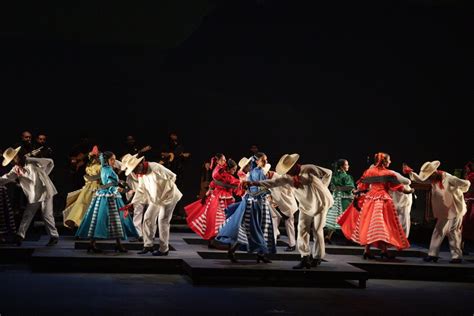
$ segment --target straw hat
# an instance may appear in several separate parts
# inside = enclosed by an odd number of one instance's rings
[[[21,146],[14,149],[10,147],[6,149],[3,153],[4,161],[3,159],[2,166],[7,166],[14,158],[17,155],[21,148]]]
[[[264,167],[263,169],[262,167],[263,174],[266,175],[269,171],[271,167],[271,164],[267,163]]]
[[[421,181],[425,181],[426,180],[436,171],[440,164],[440,161],[434,160],[436,161],[429,162],[429,161],[424,163],[421,168],[419,173],[419,177]]]
[[[137,157],[138,154],[132,155],[128,153],[124,155],[121,159],[121,168],[120,168],[123,172],[126,168],[126,165],[127,161],[131,159],[133,157]]]
[[[242,169],[243,169],[249,164],[250,160],[249,158],[243,157],[243,159],[242,157],[238,163],[239,168],[241,168],[238,170],[242,171]]]
[[[125,175],[127,176],[131,174],[133,171],[144,158],[143,156],[139,158],[138,159],[136,155],[133,155],[124,162],[122,160],[122,167],[125,171]]]
[[[300,157],[299,154],[293,153],[295,154],[286,154],[281,157],[276,167],[276,172],[281,175],[285,174],[293,167]]]

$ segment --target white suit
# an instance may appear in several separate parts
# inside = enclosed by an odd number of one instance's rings
[[[462,242],[461,231],[462,218],[467,211],[467,207],[464,198],[463,194],[469,190],[470,185],[470,181],[460,179],[443,171],[441,183],[432,183],[429,180],[425,181],[420,181],[418,174],[412,172],[409,177],[415,181],[423,183],[431,183],[431,201],[433,214],[437,221],[436,225],[433,232],[430,245],[428,256],[438,257],[441,244],[445,237],[448,237],[451,255],[452,259],[458,259],[462,258],[461,240]]]
[[[294,188],[289,186],[280,186],[278,187],[274,187],[270,189],[271,193],[271,199],[273,204],[277,205],[281,213],[287,217],[285,221],[285,226],[289,241],[289,246],[292,247],[296,245],[295,231],[294,216],[298,209],[298,205],[295,196],[294,192]],[[279,229],[278,229],[282,216],[272,207],[272,219],[274,231],[275,240],[279,234]],[[274,172],[272,179],[282,177]]]
[[[398,191],[394,191],[390,190],[389,193],[391,196],[397,212],[400,223],[408,239],[411,223],[410,213],[411,215],[411,210],[413,202],[413,194],[406,194],[402,192]],[[404,185],[404,190],[411,190],[410,186],[411,182],[409,179],[394,171],[393,171],[396,175],[397,179],[400,183]]]
[[[177,203],[181,199],[182,195],[175,183],[176,175],[168,169],[160,164],[153,162],[149,162],[147,173],[138,177],[138,184],[133,198],[131,203],[134,205],[140,204],[144,204],[148,205],[145,214],[143,222],[143,229],[144,247],[153,247],[154,237],[156,233],[157,225],[157,219],[159,232],[160,252],[167,252],[169,249],[169,237],[170,223],[173,211]]]
[[[47,233],[51,237],[58,237],[58,233],[55,224],[53,213],[53,196],[57,194],[56,188],[49,177],[49,174],[54,167],[53,160],[45,158],[34,158],[30,157],[26,159],[26,165],[22,168],[16,165],[12,168],[10,172],[2,176],[0,180],[0,185],[18,180],[23,191],[27,197],[28,203],[25,210],[17,233],[20,237],[24,238],[27,230],[31,223],[37,210],[41,207]]]
[[[316,259],[322,259],[325,255],[325,247],[323,230],[326,220],[327,211],[334,203],[332,195],[328,188],[332,175],[332,171],[328,169],[314,165],[301,165],[301,170],[299,175],[302,186],[301,188],[295,188],[294,187],[294,181],[292,177],[286,174],[275,179],[260,181],[259,185],[270,189],[280,186],[285,186],[294,188],[294,194],[299,204],[299,211],[298,236],[297,241],[298,249],[302,257],[311,255]],[[314,245],[310,250],[310,231],[313,230]]]

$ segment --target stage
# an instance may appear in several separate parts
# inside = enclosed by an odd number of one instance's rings
[[[295,270],[291,268],[301,259],[298,252],[285,252],[286,243],[284,239],[278,241],[277,254],[271,255],[272,264],[256,263],[256,255],[238,251],[237,255],[238,263],[231,263],[227,258],[226,250],[209,249],[207,243],[194,234],[187,232],[171,232],[169,256],[155,257],[150,254],[140,255],[136,253],[142,248],[142,244],[137,242],[124,242],[124,246],[128,249],[128,253],[118,253],[113,250],[114,241],[98,241],[97,246],[105,251],[99,254],[86,253],[87,241],[77,240],[72,236],[61,236],[58,244],[52,248],[44,246],[49,238],[44,234],[35,240],[28,240],[23,242],[22,246],[2,245],[0,249],[0,264],[10,263],[27,265],[33,273],[120,273],[143,274],[164,274],[185,275],[193,286],[218,285],[228,286],[239,285],[251,286],[322,287],[327,286],[361,288],[370,287],[371,281],[377,279],[474,282],[474,256],[467,256],[462,264],[449,264],[449,252],[442,252],[438,263],[427,263],[422,260],[428,249],[413,247],[402,252],[392,251],[396,255],[396,259],[381,259],[375,250],[376,260],[366,260],[362,258],[363,248],[351,245],[327,245],[327,255],[320,266],[311,269]]]

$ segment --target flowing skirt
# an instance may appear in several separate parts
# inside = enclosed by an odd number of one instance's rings
[[[360,213],[358,214],[356,224],[354,225],[357,210],[353,207],[349,207],[339,220],[343,232],[346,237],[361,245],[373,245],[376,247],[381,247],[380,241],[400,249],[404,249],[410,246],[409,242],[401,225],[392,198],[384,191],[377,191],[375,192],[369,192],[365,197]]]
[[[201,203],[200,199],[184,207],[186,214],[186,219],[189,227],[197,234],[206,240],[213,239],[217,234],[219,229],[225,221],[226,217],[225,213],[225,209],[234,202],[234,198],[227,198],[221,197],[213,193],[208,196],[204,204]]]
[[[114,194],[97,192],[93,198],[85,216],[84,217],[77,231],[76,236],[83,238],[106,239],[114,239],[118,238],[125,239],[129,237],[138,237],[138,234],[133,224],[132,218],[129,216],[125,217],[123,212],[120,212],[119,209],[124,206],[121,196]]]
[[[276,253],[276,248],[270,207],[265,196],[253,197],[246,195],[238,205],[232,204],[231,207],[232,216],[228,217],[224,224],[219,231],[216,240],[222,243],[233,245],[237,243],[240,245],[240,249],[251,253],[256,251],[263,254]]]

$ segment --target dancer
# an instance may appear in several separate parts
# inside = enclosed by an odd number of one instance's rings
[[[271,260],[266,255],[277,252],[275,242],[270,207],[267,197],[269,190],[262,189],[255,185],[250,185],[247,192],[238,206],[219,231],[216,240],[222,243],[230,245],[228,255],[231,262],[237,262],[235,255],[236,250],[240,246],[250,253],[257,251],[257,262],[271,263]],[[250,171],[248,175],[249,181],[260,181],[266,179],[263,169],[267,162],[267,156],[263,153],[258,153],[251,159],[250,166]]]
[[[119,179],[113,168],[116,164],[116,160],[115,155],[111,152],[107,151],[100,154],[99,157],[101,164],[101,171],[100,173],[102,185],[95,193],[86,213],[76,233],[77,238],[90,238],[90,244],[87,250],[88,252],[99,253],[103,251],[96,246],[96,239],[116,239],[115,251],[123,253],[128,252],[121,243],[121,239],[126,239],[131,236],[138,236],[130,216],[118,210],[124,206],[120,192],[124,191],[119,185]]]
[[[191,229],[205,240],[208,240],[208,248],[214,248],[213,240],[217,234],[219,229],[225,221],[226,218],[224,210],[230,205],[235,202],[233,195],[239,186],[240,180],[233,176],[237,168],[237,164],[230,158],[227,162],[224,154],[218,154],[211,160],[211,166],[216,166],[213,171],[209,190],[206,198],[198,200],[186,206],[185,207],[187,223]]]
[[[464,178],[470,182],[470,187],[468,191],[464,195],[467,207],[467,211],[463,218],[462,231],[462,236],[463,240],[462,244],[463,254],[469,254],[465,250],[464,245],[465,241],[474,241],[474,185],[473,187],[474,179],[474,165],[472,161],[471,161],[466,164],[465,169],[465,173]]]
[[[414,193],[413,189],[408,190],[399,182],[395,173],[387,168],[391,163],[390,155],[380,152],[375,155],[375,164],[365,171],[361,178],[359,179],[356,193],[367,191],[355,227],[348,231],[344,230],[346,237],[359,244],[365,246],[365,250],[363,256],[364,259],[376,259],[369,248],[373,245],[381,249],[380,258],[394,258],[393,254],[389,254],[387,248],[393,246],[400,250],[409,247],[409,243],[404,231],[400,223],[395,206],[388,190],[400,191],[406,194]],[[345,212],[351,212],[353,208],[348,208]],[[345,225],[340,220],[339,225]]]
[[[100,188],[100,180],[101,164],[99,158],[99,151],[97,146],[94,146],[88,157],[88,162],[85,171],[84,179],[85,183],[82,189],[72,192],[67,195],[66,206],[65,210],[63,212],[63,222],[66,227],[72,228],[79,227],[83,218],[85,215],[92,200],[94,193]]]
[[[270,198],[270,204],[272,212],[272,218],[275,240],[277,241],[280,235],[279,226],[282,219],[284,220],[288,241],[288,246],[283,250],[290,253],[296,249],[296,239],[294,219],[294,214],[298,211],[298,207],[296,199],[294,195],[294,188],[287,186],[281,186],[269,189],[271,193]],[[272,179],[280,177],[276,172],[270,171],[271,165],[267,164],[264,170],[267,179]]]
[[[55,224],[53,213],[53,197],[57,192],[55,187],[48,175],[54,167],[54,163],[52,159],[26,157],[24,152],[20,146],[15,149],[9,147],[3,154],[4,159],[1,165],[6,166],[11,162],[15,164],[9,173],[2,176],[0,180],[0,185],[18,180],[21,187],[27,198],[27,203],[16,237],[16,242],[19,247],[25,237],[26,232],[30,225],[38,209],[41,208],[46,230],[50,238],[46,246],[52,246],[58,244],[59,236]]]
[[[299,154],[285,154],[280,159],[276,167],[276,171],[281,177],[269,180],[249,182],[248,185],[256,185],[271,188],[282,186],[289,186],[294,188],[294,194],[299,204],[299,216],[297,246],[301,256],[301,262],[292,268],[298,269],[315,267],[320,264],[325,255],[325,249],[323,229],[326,219],[327,211],[333,204],[333,199],[328,187],[331,179],[332,171],[328,169],[314,165],[307,164],[305,165],[296,164],[299,159]],[[310,250],[310,232],[313,231],[314,243]]]
[[[431,203],[434,216],[437,220],[431,239],[428,255],[423,260],[427,262],[437,262],[439,258],[439,253],[441,244],[445,237],[448,237],[451,256],[450,263],[461,263],[463,257],[461,248],[462,220],[467,211],[467,207],[464,198],[463,193],[468,192],[471,183],[467,180],[460,179],[444,171],[438,170],[440,163],[439,161],[428,161],[423,164],[418,175],[412,169],[404,163],[404,170],[410,177],[414,181],[431,184]]]
[[[399,219],[401,225],[408,239],[410,231],[411,225],[411,220],[410,216],[411,212],[411,208],[413,203],[413,194],[405,194],[399,191],[389,191],[395,206]],[[397,172],[393,171],[396,176],[398,181],[403,185],[405,190],[407,191],[411,190],[410,183],[411,185],[411,181]]]
[[[175,183],[176,175],[170,170],[158,163],[145,161],[143,157],[132,156],[124,163],[125,171],[125,175],[129,176],[132,172],[137,176],[138,182],[131,205],[135,206],[138,204],[147,205],[143,221],[143,232],[144,248],[137,254],[145,254],[150,252],[155,256],[167,256],[169,253],[169,244],[170,222],[175,208],[182,195]],[[157,228],[157,221],[159,230],[159,250],[154,250],[154,239]]]
[[[334,201],[333,206],[328,211],[326,222],[326,227],[327,233],[324,240],[329,244],[331,244],[331,238],[335,232],[341,229],[336,219],[344,212],[351,203],[353,199],[352,191],[355,189],[354,179],[347,173],[349,169],[349,162],[345,159],[339,159],[333,164],[334,168],[334,172],[331,179],[331,183],[330,187]]]

